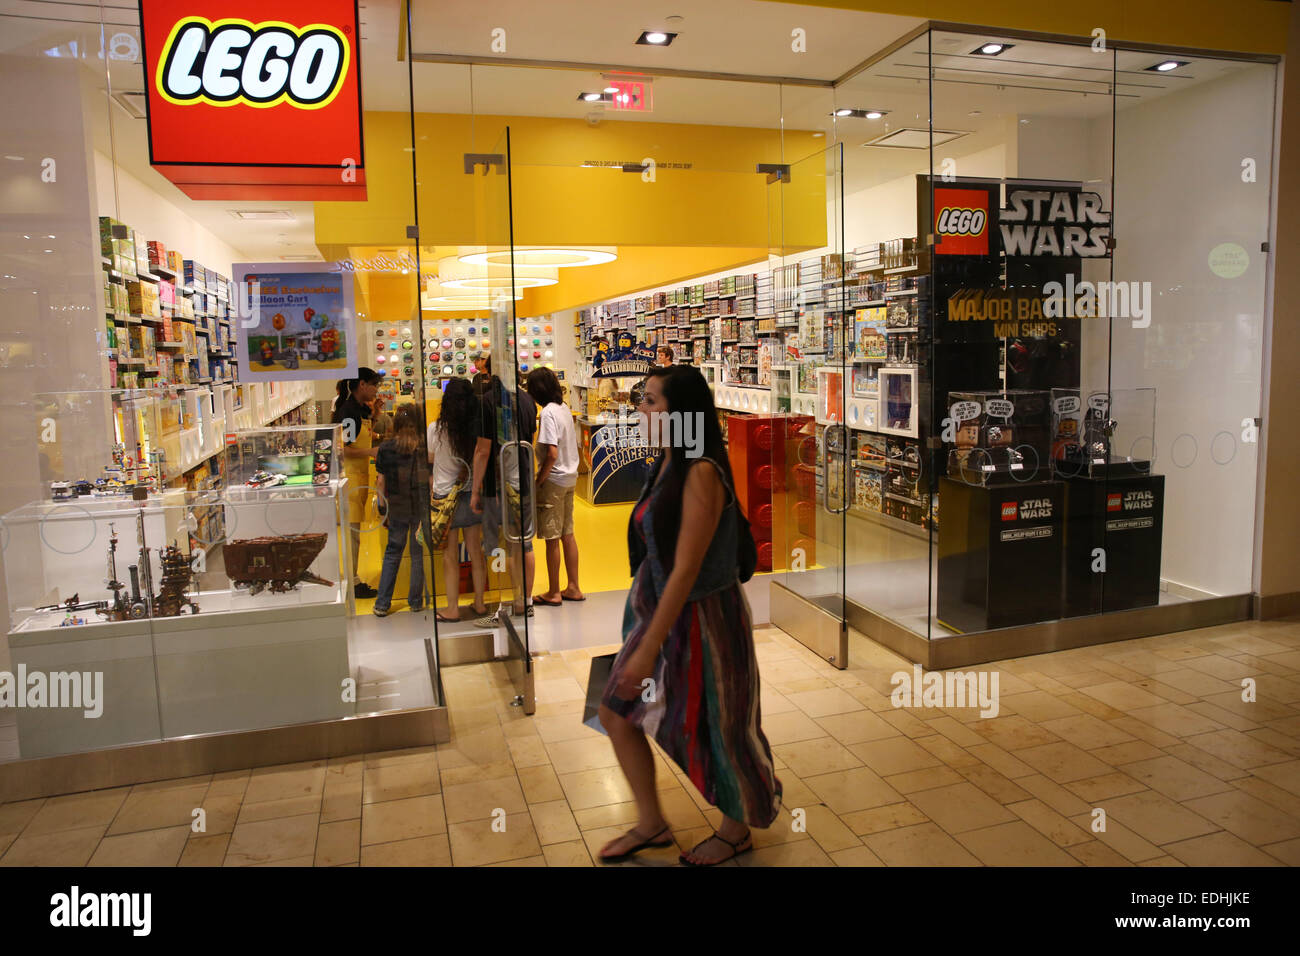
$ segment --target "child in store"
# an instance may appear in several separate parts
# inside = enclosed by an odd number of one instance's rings
[[[393,436],[381,443],[376,453],[377,492],[381,505],[387,508],[388,537],[373,614],[382,618],[390,613],[392,596],[404,551],[409,543],[411,559],[408,599],[410,611],[423,611],[424,579],[423,547],[417,537],[417,530],[424,527],[424,540],[429,540],[430,470],[420,412],[414,404],[405,404],[397,408],[393,420]]]

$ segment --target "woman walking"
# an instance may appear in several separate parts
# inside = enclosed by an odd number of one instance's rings
[[[423,611],[424,575],[423,549],[416,532],[423,526],[427,541],[429,529],[430,474],[420,413],[413,404],[398,406],[394,416],[393,437],[380,444],[376,454],[377,493],[381,502],[386,502],[388,535],[377,596],[373,610],[375,616],[384,617],[390,613],[392,596],[403,555],[409,541],[411,560],[408,602],[411,612]]]
[[[753,848],[749,826],[769,827],[778,815],[782,790],[760,722],[759,680],[749,607],[738,575],[738,506],[712,395],[699,369],[682,365],[651,370],[639,408],[651,435],[667,438],[629,523],[629,550],[634,578],[623,616],[624,646],[612,667],[599,712],[638,805],[638,823],[630,832],[606,844],[599,854],[603,863],[624,860],[642,848],[670,846],[674,842],[658,801],[649,734],[683,770],[700,793],[725,815],[720,830],[679,858],[686,865],[716,865]],[[667,412],[679,423],[688,417],[703,430],[703,456],[689,457],[682,441],[672,441]]]
[[[537,537],[545,542],[549,588],[545,593],[534,596],[534,603],[550,606],[561,606],[563,601],[585,601],[578,579],[578,547],[573,524],[574,494],[578,477],[578,451],[571,409],[563,402],[562,387],[553,371],[544,366],[529,372],[526,388],[540,410],[537,449],[538,469],[536,481]],[[568,579],[567,589],[560,590],[560,566],[561,550]]]
[[[477,441],[480,416],[479,401],[470,382],[463,378],[451,378],[442,396],[438,421],[429,425],[427,436],[429,459],[433,467],[432,494],[441,499],[451,492],[458,482],[467,482]],[[449,624],[461,620],[459,601],[460,576],[458,530],[463,531],[464,542],[470,557],[474,596],[473,611],[479,618],[487,613],[484,601],[486,566],[482,548],[482,515],[472,512],[470,488],[462,486],[443,546],[444,575],[447,601],[446,612],[437,612],[438,620]]]

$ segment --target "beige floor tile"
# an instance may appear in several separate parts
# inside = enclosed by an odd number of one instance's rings
[[[1300,795],[1300,759],[1289,762],[1256,767],[1252,772],[1255,776],[1295,795]]]
[[[449,841],[445,833],[361,847],[360,866],[431,867],[450,867],[452,863]]]
[[[882,867],[886,865],[868,848],[862,845],[831,853],[831,858],[838,867]]]
[[[256,769],[252,771],[244,797],[244,803],[251,803],[309,796],[320,796],[323,792],[326,773],[326,764],[324,760]]]
[[[928,818],[911,803],[903,802],[844,814],[840,818],[851,831],[861,837],[876,833],[927,822]]]
[[[805,821],[806,831],[826,853],[832,854],[838,851],[862,845],[860,840],[843,821],[822,804],[805,808]]]
[[[782,807],[773,823],[767,828],[751,828],[754,846],[758,848],[784,843],[811,839],[806,828],[807,813],[810,808],[805,808],[804,829],[797,828],[791,807]],[[721,812],[714,808],[704,814],[710,826],[716,831],[722,826]]]
[[[866,710],[861,702],[839,687],[787,694],[791,702],[809,717],[818,718],[857,711]]]
[[[429,757],[421,760],[412,760],[389,764],[365,770],[361,782],[362,802],[368,804],[438,793],[441,789],[441,776],[436,758]]]
[[[529,813],[521,812],[504,817],[505,831],[494,829],[493,820],[483,819],[449,824],[448,830],[451,846],[453,864],[457,866],[476,866],[542,855],[542,850]]]
[[[571,841],[543,846],[543,854],[548,866],[553,867],[590,867],[594,865],[584,841],[580,839]]]
[[[224,862],[224,866],[246,866],[314,855],[318,823],[318,814],[305,815],[237,825],[231,836]]]
[[[539,844],[543,846],[580,840],[581,836],[578,826],[566,801],[559,800],[546,803],[529,805],[528,809],[530,813]]]
[[[842,745],[829,736],[772,747],[773,753],[777,755],[800,777],[806,779],[812,776],[861,766],[861,761]]]
[[[202,807],[204,813],[202,834],[209,835],[221,833],[230,833],[234,828],[242,809],[241,796],[225,796],[215,797],[208,795],[204,800]]]
[[[1119,796],[1140,792],[1147,790],[1146,786],[1124,773],[1116,771],[1095,777],[1072,781],[1065,784],[1065,788],[1092,805]]]
[[[358,862],[360,858],[360,838],[361,828],[359,819],[341,821],[321,824],[319,828],[314,860],[314,865],[319,867]]]
[[[535,734],[528,736],[522,736],[506,737],[513,762],[517,768],[536,766],[549,763],[550,759],[546,746],[539,736]]]
[[[1289,866],[1300,866],[1300,838],[1260,847],[1267,853]]]
[[[548,866],[547,860],[544,854],[535,856],[502,862],[483,864],[488,867],[508,867],[529,868],[544,867]]]
[[[1259,725],[1256,721],[1235,714],[1215,704],[1205,701],[1197,701],[1187,705],[1187,709],[1199,715],[1226,727],[1245,732],[1257,729]]]
[[[847,813],[901,802],[904,798],[872,771],[864,766],[805,778],[804,783],[834,812],[842,817]]]
[[[1219,829],[1217,825],[1163,795],[1150,790],[1107,799],[1103,803],[1109,819],[1116,820],[1153,844],[1159,845],[1204,835]]]
[[[308,813],[320,814],[322,798],[320,794],[265,801],[250,804],[246,803],[240,807],[237,823],[247,823],[293,816],[298,816]]]
[[[936,824],[930,822],[871,834],[862,838],[868,848],[888,866],[978,866],[979,861]]]
[[[214,774],[205,796],[209,798],[218,797],[237,797],[242,800],[251,777],[251,770],[243,770]]]
[[[1014,752],[1017,758],[1050,779],[1063,784],[1073,781],[1102,775],[1110,771],[1111,767],[1073,744],[1063,741],[1024,749]]]
[[[129,795],[130,787],[124,787],[111,790],[93,791],[49,798],[32,817],[23,831],[24,836],[48,833],[64,829],[82,829],[95,826],[108,827]]]
[[[131,794],[145,794],[180,788],[189,788],[209,785],[214,774],[208,773],[178,778],[171,778],[136,784],[131,789]]]
[[[1022,749],[1061,743],[1061,739],[1052,732],[1025,718],[1013,715],[979,721],[970,728],[988,741],[1008,751],[1018,751]]]
[[[941,761],[930,752],[907,737],[895,737],[849,745],[848,749],[868,767],[882,777],[941,765]]]
[[[816,724],[822,728],[818,735],[829,734],[839,742],[846,745],[895,737],[900,735],[900,731],[877,715],[865,709],[852,712],[822,716],[817,719]]]
[[[1078,861],[1036,830],[1019,819],[1007,823],[957,834],[956,840],[985,864],[991,866],[1079,866]]]
[[[209,784],[205,781],[198,784],[167,789],[135,790],[124,801],[107,832],[108,837],[144,830],[178,826],[189,826],[194,819],[193,811],[201,806]]]
[[[934,732],[928,723],[903,709],[889,709],[891,710],[878,712],[880,718],[906,736],[914,738],[928,736]]]
[[[1019,779],[1018,783],[1024,788],[1026,798],[1031,795],[1056,812],[1068,817],[1086,813],[1091,809],[1088,803],[1075,794],[1040,774]],[[1004,803],[1017,801],[1003,801]]]
[[[586,830],[616,827],[631,828],[637,823],[639,815],[638,807],[634,801],[610,804],[573,811],[575,821],[580,830]],[[692,803],[692,807],[697,813],[701,811]]]
[[[363,802],[363,788],[361,776],[334,783],[327,778],[321,806],[321,823],[360,818]]]
[[[954,768],[976,766],[982,765],[982,761],[948,738],[939,734],[934,734],[926,737],[914,738],[916,744],[924,748],[942,762],[946,766]]]
[[[1113,680],[1108,682],[1079,688],[1082,694],[1094,698],[1120,711],[1129,712],[1139,709],[1159,706],[1167,703],[1164,699],[1130,683],[1125,680]],[[1099,662],[1098,669],[1105,669]]]
[[[1033,767],[1029,766],[995,744],[986,743],[981,745],[968,747],[967,750],[1002,775],[1013,780],[1020,777],[1030,775],[1036,772]]]
[[[1042,690],[1037,690],[1016,694],[1007,694],[1004,689],[1000,696],[1000,704],[1005,708],[1010,708],[1006,712],[1020,716],[1032,722],[1042,724],[1053,720],[1080,716],[1080,710],[1055,695]]]
[[[572,810],[576,811],[613,803],[624,803],[634,799],[620,767],[611,767],[566,774],[557,776]]]
[[[500,810],[504,810],[507,815],[527,812],[527,802],[517,778],[505,777],[451,786],[443,791],[443,803],[448,823],[454,823],[490,818]]]
[[[548,764],[519,769],[517,777],[523,789],[527,803],[541,803],[564,798],[564,792],[552,767]]]
[[[1092,830],[1094,818],[1088,813],[1071,819],[1076,825],[1090,833],[1094,838],[1122,856],[1131,863],[1137,864],[1165,855],[1160,848],[1152,844],[1118,821],[1108,816],[1105,820],[1105,830],[1099,831]]]
[[[1209,753],[1230,764],[1240,768],[1258,771],[1262,767],[1275,764],[1283,764],[1294,759],[1284,752],[1264,744],[1241,732],[1229,729],[1221,730],[1187,737],[1185,742]]]
[[[1159,678],[1161,682],[1196,697],[1201,697],[1233,690],[1234,685],[1219,678],[1184,667],[1162,671]]]
[[[1233,790],[1232,785],[1176,757],[1166,755],[1161,757],[1124,764],[1123,772],[1154,790],[1180,802],[1195,798]]]
[[[550,743],[545,745],[549,760],[558,775],[562,775],[618,766],[618,760],[610,740],[602,735],[592,738]]]
[[[882,779],[898,792],[905,795],[917,792],[963,783],[965,779],[955,770],[946,766],[938,766],[891,775]]]
[[[190,833],[189,827],[183,825],[130,832],[115,836],[107,836],[102,840],[89,861],[87,866],[132,867],[173,867],[177,865]]]
[[[507,746],[504,759],[485,760],[481,762],[450,760],[445,759],[450,755],[440,755],[440,770],[441,784],[443,788],[455,785],[516,776],[516,768],[509,758],[509,751]],[[449,762],[455,765],[448,766]]]
[[[1057,812],[1038,799],[1032,799],[1007,805],[1007,809],[1011,811],[1058,846],[1067,847],[1091,841],[1092,837],[1073,824],[1063,815]]]
[[[1295,819],[1300,819],[1300,796],[1288,792],[1261,778],[1250,776],[1233,781],[1234,787],[1255,797]]]
[[[0,866],[18,866],[25,867],[46,866],[83,867],[91,857],[107,828],[107,824],[97,826],[74,828],[66,828],[36,833],[25,831],[13,841],[0,859]]]
[[[229,833],[202,835],[190,833],[177,866],[218,867],[222,865],[230,837]]]
[[[1118,767],[1131,762],[1151,759],[1163,756],[1165,752],[1141,740],[1131,740],[1130,742],[1093,748],[1083,748],[1089,749],[1092,755],[1112,766]],[[1073,743],[1083,746],[1075,739]]]
[[[676,829],[688,829],[707,825],[701,810],[686,789],[682,788],[675,791],[659,793],[660,806],[666,820]]]
[[[787,697],[769,685],[763,683],[760,688],[760,701],[762,720],[766,720],[768,716],[794,711],[798,709]]]
[[[1194,735],[1211,733],[1221,729],[1221,724],[1176,703],[1163,703],[1157,706],[1135,709],[1130,712],[1130,716],[1175,737],[1186,738]]]
[[[1090,714],[1075,714],[1077,715],[1048,720],[1043,722],[1042,726],[1062,739],[1085,750],[1089,750],[1135,742],[1131,735]]]
[[[1004,804],[1029,798],[1031,795],[1015,783],[986,764],[977,760],[977,763],[969,766],[961,766],[956,768],[959,774],[999,802]]]
[[[774,866],[790,867],[797,866],[806,867],[829,866],[833,865],[833,860],[813,839],[770,846],[756,846],[754,850],[738,857],[735,861],[740,867],[763,867]]]
[[[1157,748],[1167,748],[1178,744],[1180,739],[1133,717],[1127,713],[1119,717],[1109,718],[1109,722],[1114,726]]]
[[[762,721],[762,731],[771,746],[787,744],[826,736],[830,731],[798,709],[775,715],[764,715]]]
[[[1186,743],[1179,743],[1167,748],[1163,751],[1221,780],[1232,782],[1251,776],[1251,771],[1234,766],[1199,748]]]
[[[1015,815],[970,783],[964,781],[950,786],[908,794],[908,801],[934,822],[950,833],[958,833],[1016,820]]]
[[[1283,865],[1281,861],[1230,833],[1220,832],[1168,844],[1164,848],[1172,856],[1188,866],[1207,867],[1234,867],[1279,866]]]
[[[1234,788],[1229,792],[1182,800],[1185,807],[1255,846],[1300,838],[1300,819],[1292,816],[1249,794]]]
[[[965,724],[951,717],[944,715],[925,721],[937,732],[954,743],[963,748],[985,744],[986,739],[972,730]]]
[[[1089,842],[1067,847],[1067,851],[1084,865],[1094,867],[1125,867],[1134,865],[1131,861],[1104,843],[1094,840]]]
[[[362,845],[391,842],[441,834],[447,831],[442,795],[429,795],[401,800],[364,805],[362,815]]]
[[[9,803],[0,805],[0,836],[18,834],[31,820],[45,803],[45,798]]]
[[[787,806],[804,806],[808,804],[820,802],[820,799],[804,781],[787,768],[777,772],[777,778],[782,785],[783,789],[782,803]]]

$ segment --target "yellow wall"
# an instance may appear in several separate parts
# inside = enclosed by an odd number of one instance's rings
[[[1084,2],[1045,2],[1038,0],[815,0],[763,0],[840,9],[891,14],[977,25],[1088,37],[1096,27],[1104,28],[1110,40],[1202,48],[1222,51],[1285,54],[1287,26],[1292,4],[1268,0],[1237,0],[1231,4],[1216,0],[1088,0]]]

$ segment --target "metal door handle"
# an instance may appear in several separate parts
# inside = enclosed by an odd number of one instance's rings
[[[519,543],[532,540],[535,532],[535,518],[536,492],[534,476],[532,469],[533,455],[532,443],[516,439],[502,444],[497,463],[498,470],[499,490],[502,500],[502,531],[508,542]],[[507,513],[510,507],[505,470],[505,453],[507,448],[512,446],[517,449],[516,458],[522,511],[524,482],[523,476],[526,472],[529,476],[528,484],[531,489],[528,499],[528,509],[520,519],[527,519],[521,528],[519,537],[512,535]],[[525,456],[529,461],[525,472]]]
[[[826,512],[833,515],[845,513],[848,509],[847,482],[848,478],[847,457],[847,426],[841,424],[827,425],[823,437],[823,468],[824,474],[823,497],[823,507]],[[845,493],[843,497],[844,503],[842,508],[833,508],[830,504],[830,471],[831,439],[832,430],[837,430],[843,435],[842,454],[842,489]]]

